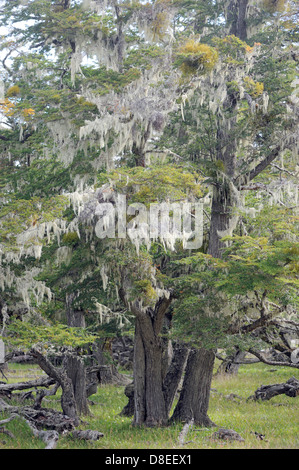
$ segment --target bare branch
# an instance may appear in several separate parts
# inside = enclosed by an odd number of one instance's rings
[[[252,180],[257,176],[271,164],[279,154],[281,150],[281,146],[279,145],[273,149],[269,154],[269,155],[262,160],[254,169],[249,172],[247,180],[251,181]],[[239,175],[234,179],[234,183],[236,184],[241,177],[241,175]]]
[[[249,348],[249,352],[255,356],[262,362],[268,365],[275,366],[281,366],[292,367],[298,369],[299,369],[299,363],[288,362],[274,361],[267,359],[266,359],[262,353],[251,348],[250,350]]]
[[[279,167],[277,164],[271,163],[271,166],[277,169],[281,172],[284,172],[288,174],[293,177],[297,178],[298,174],[295,174],[286,169]]]

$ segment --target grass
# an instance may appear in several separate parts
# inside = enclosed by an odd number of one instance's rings
[[[92,442],[75,440],[69,435],[61,436],[56,449],[216,449],[298,449],[299,445],[298,433],[299,423],[299,411],[297,398],[291,398],[284,395],[277,396],[266,402],[259,402],[247,401],[248,397],[252,395],[259,386],[269,384],[284,382],[293,375],[298,378],[298,370],[282,367],[274,369],[261,363],[240,367],[237,377],[213,377],[209,416],[217,426],[235,430],[244,438],[246,442],[212,440],[211,436],[217,428],[204,429],[194,426],[189,432],[184,446],[179,447],[178,436],[182,429],[182,424],[173,424],[169,427],[149,429],[132,427],[131,419],[119,415],[127,400],[123,392],[123,387],[107,386],[98,387],[97,393],[91,397],[94,404],[90,406],[91,415],[83,418],[83,422],[78,429],[95,429],[105,434],[99,441]],[[33,436],[32,432],[26,423],[21,419],[17,418],[4,426],[14,435],[14,439],[4,434],[0,434],[0,449],[44,449],[45,444]],[[10,364],[8,374],[9,382],[30,380],[41,375],[41,371],[33,366],[29,366]],[[61,411],[59,400],[57,396],[43,401],[43,406],[48,407],[52,406]],[[264,440],[257,439],[254,432],[266,435]],[[8,414],[0,413],[0,420],[6,418]],[[232,394],[238,395],[236,397],[228,396]]]

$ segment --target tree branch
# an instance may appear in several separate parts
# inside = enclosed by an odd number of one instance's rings
[[[267,157],[258,164],[249,174],[249,180],[251,181],[270,165],[275,159],[278,156],[281,149],[280,145],[273,149]]]
[[[277,169],[281,172],[284,172],[290,175],[291,176],[296,178],[298,175],[293,173],[286,169],[279,167],[277,164],[271,163],[271,166]]]
[[[250,347],[249,352],[255,356],[262,362],[268,365],[275,366],[283,366],[292,367],[298,369],[299,369],[299,363],[288,362],[274,361],[269,360],[265,358],[261,352],[257,351]]]
[[[263,159],[254,169],[249,172],[247,179],[247,181],[251,181],[252,180],[256,177],[270,165],[275,159],[279,154],[281,150],[281,146],[279,145],[271,151],[268,156]],[[241,175],[239,175],[234,179],[234,183],[236,186],[236,184],[241,177]]]

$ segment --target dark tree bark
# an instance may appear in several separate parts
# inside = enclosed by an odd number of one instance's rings
[[[221,239],[225,233],[230,233],[236,224],[233,211],[238,201],[236,195],[237,190],[234,186],[234,180],[236,169],[236,148],[237,144],[235,134],[236,117],[233,117],[237,106],[237,98],[231,93],[223,104],[230,115],[229,125],[222,120],[218,120],[216,129],[217,139],[216,158],[222,165],[221,171],[217,170],[213,188],[208,253],[215,258],[221,258],[224,245]],[[201,348],[190,353],[186,368],[183,389],[173,417],[176,420],[185,421],[194,418],[198,425],[209,426],[213,424],[207,414],[208,408],[215,355],[214,351]],[[234,34],[241,38],[246,38],[246,12],[248,0],[242,0],[238,2],[232,0],[228,6],[226,16],[231,29],[230,34]]]
[[[207,414],[208,410],[211,384],[215,355],[214,351],[208,350],[201,348],[190,353],[185,373],[185,378],[182,391],[177,405],[174,412],[173,419],[177,421],[187,421],[193,418],[198,425],[207,427],[214,425]],[[213,193],[211,213],[211,220],[208,253],[216,258],[221,258],[224,245],[221,239],[221,232],[229,230],[232,222],[232,215],[233,199],[232,188],[228,180],[234,173],[235,158],[229,153],[233,150],[231,145],[228,151],[228,147],[225,154],[219,153],[219,159],[224,162],[224,167],[227,172],[227,179],[221,182],[217,181],[213,189]],[[229,138],[219,133],[219,138],[225,141]],[[223,147],[220,141],[219,148]]]
[[[136,162],[136,166],[139,166],[144,167],[145,165],[145,156],[146,144],[149,138],[150,134],[150,124],[148,124],[143,136],[138,144],[138,146],[135,142],[132,147],[132,152],[135,158]]]
[[[129,417],[133,417],[134,415],[134,382],[132,382],[125,387],[125,394],[129,400],[127,404],[123,409],[120,414],[120,415]]]
[[[227,20],[230,27],[229,34],[234,35],[238,37],[242,40],[247,40],[247,28],[246,17],[248,2],[248,0],[237,0],[239,1],[232,0],[229,5],[227,11]]]
[[[135,388],[134,393],[136,394],[135,403],[135,408],[134,421],[135,425],[139,425],[143,424],[150,426],[165,425],[167,422],[167,416],[162,387],[162,347],[160,338],[155,333],[149,317],[145,316],[142,318],[137,318],[136,323],[136,336],[138,340],[137,345],[136,352],[142,361],[142,367],[138,367],[140,373],[143,368],[142,379],[139,374],[134,374],[134,382]],[[135,365],[141,365],[140,360],[136,360]]]
[[[37,390],[38,387],[48,387],[51,385],[55,384],[55,379],[54,381],[52,377],[48,377],[46,378],[42,378],[30,381],[23,382],[19,383],[10,384],[4,383],[0,383],[0,395],[11,397],[14,391],[19,390],[26,390],[31,388],[35,388]]]
[[[299,396],[299,382],[296,378],[292,377],[285,383],[275,384],[263,386],[259,387],[255,392],[253,399],[256,400],[262,400],[264,401],[269,400],[275,396],[282,394],[284,394],[290,397],[295,397]]]
[[[189,349],[183,344],[178,344],[174,346],[174,351],[172,356],[172,360],[169,366],[166,374],[163,373],[163,368],[162,366],[163,387],[162,385],[166,409],[167,416],[169,416],[170,411],[185,368],[186,362],[188,355]],[[135,404],[134,395],[134,381],[125,387],[125,394],[129,400],[126,406],[122,409],[121,415],[128,416],[134,416],[134,408]]]
[[[87,387],[85,367],[84,366],[81,359],[73,355],[65,356],[64,365],[66,369],[67,376],[71,379],[76,403],[77,411],[79,414],[88,415],[89,411],[87,399]],[[73,327],[85,328],[85,319],[83,311],[74,307],[74,302],[76,297],[75,293],[67,295],[66,300],[66,314],[68,326]]]
[[[70,327],[74,327],[85,328],[85,318],[84,313],[82,310],[74,308],[74,303],[76,296],[75,292],[66,296],[66,311],[67,325]]]
[[[134,424],[143,424],[146,419],[146,411],[145,396],[146,380],[145,376],[146,370],[145,353],[141,330],[140,327],[138,318],[136,318],[135,327],[134,354],[133,366],[134,386]]]
[[[217,183],[213,189],[213,193],[211,213],[211,222],[209,240],[209,244],[208,253],[217,258],[221,258],[224,245],[219,234],[229,229],[230,220],[231,218],[232,202],[232,198],[231,191],[228,185],[225,184],[221,185]]]
[[[135,404],[134,417],[134,425],[159,426],[166,425],[168,420],[167,410],[163,390],[163,349],[160,334],[162,330],[164,317],[167,309],[171,302],[171,298],[162,297],[157,302],[154,308],[141,309],[136,301],[131,308],[136,317],[135,335],[134,356],[134,400]]]
[[[223,360],[217,371],[217,375],[226,374],[233,375],[237,375],[238,373],[239,368],[242,362],[245,357],[246,353],[245,351],[241,351],[238,349],[236,349],[235,353],[229,356]]]
[[[81,359],[74,355],[67,355],[64,361],[64,365],[66,370],[67,376],[71,379],[73,387],[74,392],[74,396],[76,403],[77,411],[79,415],[86,415],[90,414],[89,407],[88,409],[87,395],[86,374],[85,367]]]
[[[208,412],[210,392],[213,368],[215,357],[215,351],[202,349],[196,350],[194,349],[190,351],[186,367],[185,376],[182,389],[179,400],[176,406],[171,419],[173,421],[189,422],[193,419],[195,424],[199,426],[209,427],[214,425],[207,413]]]
[[[52,378],[57,382],[58,382],[62,389],[61,405],[64,413],[65,414],[74,421],[74,425],[77,426],[79,423],[79,421],[74,393],[73,386],[70,378],[66,374],[63,370],[59,370],[50,363],[45,356],[35,349],[31,349],[30,353],[35,359],[39,366],[46,372],[48,376]]]
[[[163,388],[166,407],[168,416],[169,415],[173,402],[181,380],[186,364],[189,352],[187,346],[183,344],[176,344],[174,347],[174,351],[172,361],[170,365],[167,373],[163,382]]]

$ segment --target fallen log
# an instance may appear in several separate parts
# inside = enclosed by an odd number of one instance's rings
[[[3,433],[7,435],[12,438],[14,438],[14,435],[8,430],[4,427],[4,424],[6,424],[13,420],[14,419],[18,416],[17,414],[13,414],[8,418],[0,421],[0,433]]]
[[[47,378],[44,377],[39,379],[17,383],[9,384],[0,384],[0,392],[6,393],[10,393],[17,390],[23,390],[31,388],[40,387],[49,387],[49,386],[54,384],[56,382],[51,378],[47,377]]]
[[[20,417],[24,419],[32,431],[34,436],[42,440],[47,444],[45,449],[55,449],[59,436],[58,432],[53,430],[47,431],[42,431],[44,430],[39,431],[34,425],[23,416],[17,413],[12,413],[10,417],[4,420],[0,421],[0,432],[4,433],[8,435],[12,438],[15,436],[9,431],[2,426],[7,423],[8,423],[14,419]]]
[[[25,420],[31,429],[33,433],[34,436],[40,439],[44,442],[46,443],[46,445],[45,449],[54,449],[56,446],[59,438],[59,434],[57,431],[53,430],[44,431],[44,430],[39,431],[34,425],[27,420]]]
[[[75,429],[75,425],[74,420],[67,416],[61,412],[51,409],[41,408],[43,409],[35,409],[31,407],[27,406],[24,407],[20,406],[13,406],[8,404],[0,398],[0,412],[2,411],[7,412],[11,415],[17,415],[22,417],[28,421],[34,427],[39,430],[51,430],[56,431],[59,433],[69,432]]]
[[[253,396],[249,397],[249,399],[253,399],[255,401],[260,400],[264,401],[269,400],[275,396],[279,395],[284,394],[290,397],[297,397],[299,394],[299,381],[295,377],[291,377],[286,383],[275,384],[269,385],[263,385],[256,390]]]
[[[42,401],[45,396],[51,396],[55,395],[59,387],[59,384],[57,383],[50,389],[46,389],[48,390],[43,389],[39,391],[36,395],[36,400],[35,398],[34,407],[36,409],[40,409]]]
[[[0,432],[4,433],[8,435],[12,438],[14,438],[14,436],[11,432],[4,428],[4,424],[8,423],[16,418],[20,418],[24,419],[32,431],[34,436],[40,439],[47,444],[46,445],[45,449],[55,449],[56,445],[59,438],[59,433],[55,430],[39,430],[35,425],[36,422],[39,426],[41,423],[37,420],[34,421],[33,417],[35,410],[28,408],[21,408],[8,405],[1,399],[0,406],[0,410],[4,410],[11,413],[10,417],[1,421],[0,422]],[[47,425],[43,419],[42,421],[42,425]],[[45,412],[43,418],[47,419],[46,418],[46,414]]]

